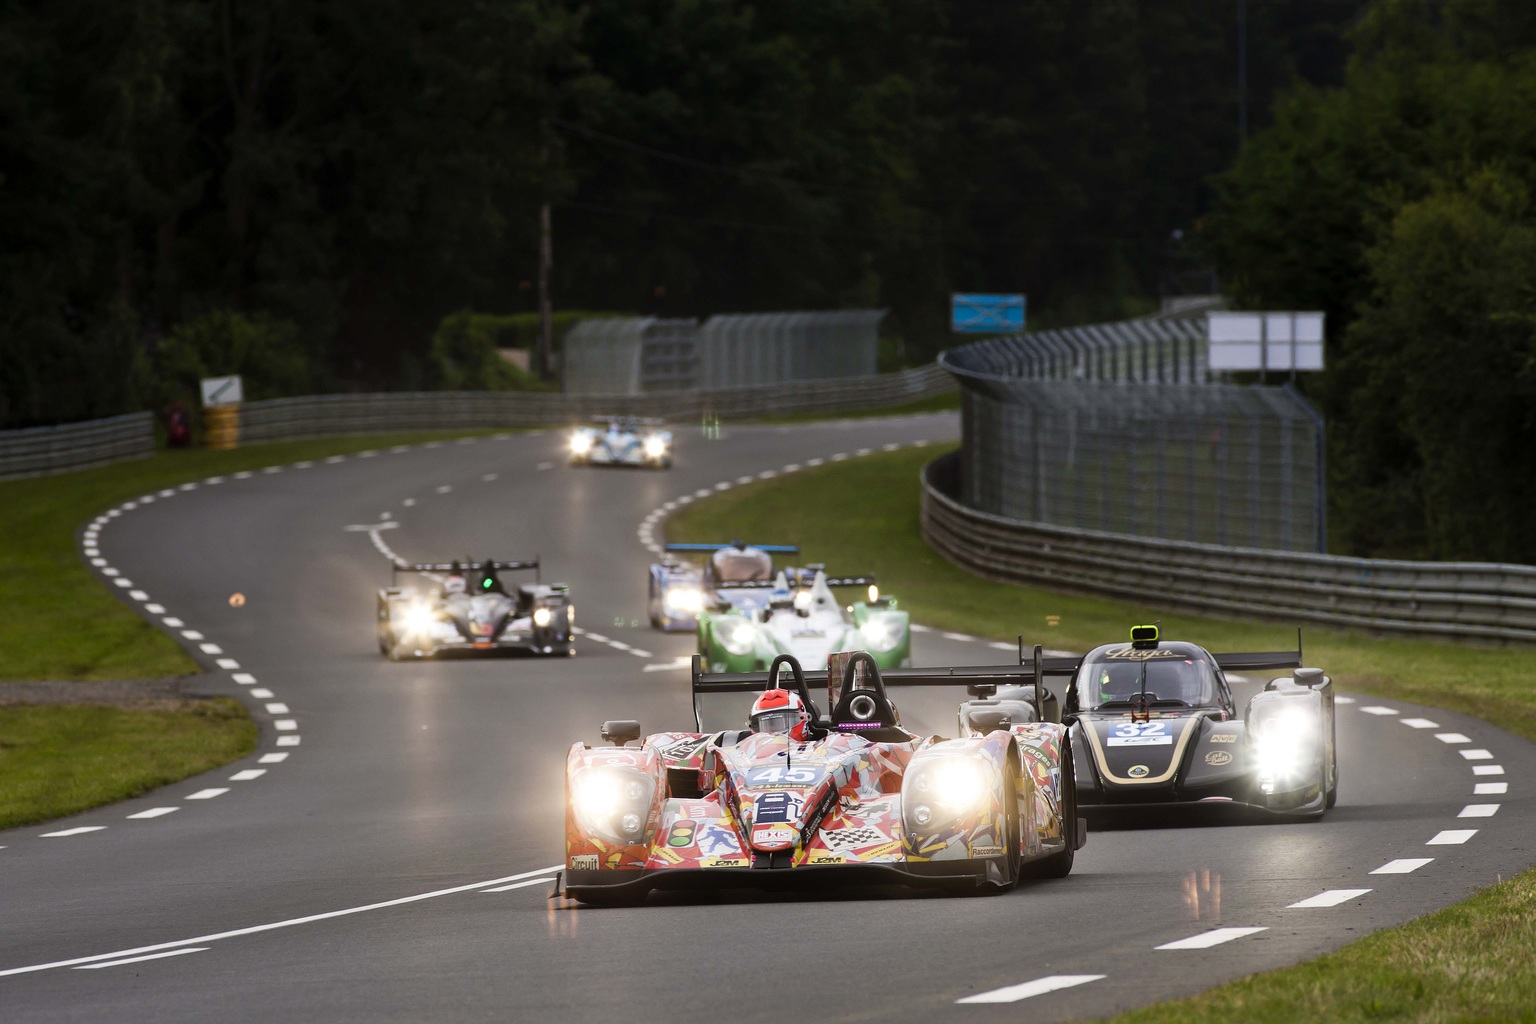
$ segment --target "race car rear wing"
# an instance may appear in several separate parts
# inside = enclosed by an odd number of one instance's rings
[[[663,426],[667,421],[661,418],[614,415],[594,415],[590,418],[591,422],[608,424],[619,423],[633,423],[639,426]]]
[[[720,550],[744,550],[749,548],[769,553],[779,553],[798,554],[799,548],[795,545],[781,545],[731,542],[723,543],[681,543],[669,543],[663,546],[665,551],[713,552]]]
[[[455,563],[407,563],[395,560],[391,565],[392,582],[399,572],[417,573],[437,573],[450,572],[455,569]],[[540,561],[536,555],[532,560],[508,561],[492,561],[491,566],[494,571],[510,571],[531,570],[535,572],[536,582],[541,582]],[[486,566],[484,562],[461,561],[456,567],[463,573],[478,572]]]
[[[896,668],[879,671],[878,676],[886,687],[923,687],[964,686],[972,693],[985,692],[985,687],[1020,686],[1034,684],[1044,676],[1070,673],[1076,670],[1078,658],[1042,657],[1037,645],[1031,661],[1014,665],[982,666],[962,666],[942,668]],[[702,656],[695,654],[692,660],[691,690],[697,730],[704,732],[699,697],[704,694],[760,692],[770,686],[770,672],[720,673],[705,673]],[[810,700],[809,687],[818,685],[825,690],[828,682],[828,672],[822,669],[802,671],[801,676],[807,691],[801,694],[802,700]],[[1036,691],[1037,713],[1040,698],[1038,685]]]
[[[838,577],[828,577],[826,582],[829,587],[843,587],[868,586],[876,583],[875,575],[871,574],[862,576]],[[735,589],[770,589],[774,587],[774,581],[723,581],[714,585],[716,590]],[[814,583],[815,571],[806,569],[794,574],[785,569],[787,581],[793,586],[809,586]]]
[[[1303,666],[1302,628],[1297,626],[1297,644],[1295,652],[1250,652],[1215,654],[1213,656],[1218,666],[1225,671],[1255,671],[1275,669],[1298,668]]]

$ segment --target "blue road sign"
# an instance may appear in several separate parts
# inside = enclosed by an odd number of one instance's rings
[[[1018,294],[979,294],[953,293],[952,298],[952,331],[958,333],[1015,333],[1024,331],[1025,317],[1025,296]]]

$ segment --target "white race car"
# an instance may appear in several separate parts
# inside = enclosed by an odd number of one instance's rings
[[[672,433],[664,428],[663,420],[632,417],[595,417],[594,421],[605,426],[579,426],[572,431],[569,441],[569,461],[571,465],[610,465],[668,469],[672,464]]]

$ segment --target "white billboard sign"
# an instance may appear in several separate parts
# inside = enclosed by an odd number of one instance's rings
[[[1323,369],[1324,314],[1320,312],[1213,312],[1208,315],[1208,366],[1213,371],[1319,371]]]
[[[239,375],[201,379],[201,390],[203,408],[240,404],[243,399],[242,379]]]

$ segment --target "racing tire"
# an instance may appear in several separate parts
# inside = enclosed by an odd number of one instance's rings
[[[1005,788],[1003,805],[1005,809],[1006,831],[1004,842],[1004,877],[1001,882],[985,881],[978,884],[978,893],[986,895],[996,895],[1010,891],[1016,887],[1021,877],[1022,848],[1022,814],[1018,806],[1018,782],[1021,769],[1019,763],[1011,760],[1005,775]]]
[[[1069,741],[1063,744],[1063,757],[1060,776],[1063,781],[1061,788],[1064,796],[1061,812],[1064,833],[1067,841],[1064,851],[1041,860],[1030,873],[1035,878],[1063,878],[1069,875],[1073,867],[1078,840],[1077,830],[1079,826],[1077,797],[1072,749]]]
[[[659,630],[664,629],[664,622],[660,613],[661,605],[656,589],[656,584],[654,578],[650,582],[649,589],[648,608],[651,627]]]

